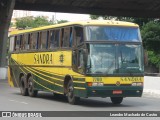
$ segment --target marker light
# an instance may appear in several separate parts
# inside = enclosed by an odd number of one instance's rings
[[[101,82],[95,82],[91,83],[93,82],[88,82],[88,86],[101,86],[105,85]]]

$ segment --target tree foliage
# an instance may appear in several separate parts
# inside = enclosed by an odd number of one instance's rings
[[[160,24],[159,22],[155,22],[151,21],[152,22],[149,22],[145,25],[142,27],[141,33],[143,41],[143,43],[144,47],[148,50],[155,51],[155,53],[160,53]]]
[[[59,20],[58,19],[57,24],[69,22],[66,20]]]
[[[148,51],[148,58],[149,64],[154,65],[158,68],[160,68],[160,54],[159,54],[154,51]]]
[[[16,21],[16,27],[19,29],[34,28],[42,26],[49,25],[53,24],[53,22],[48,21],[47,18],[43,17],[45,16],[32,17],[28,16],[30,17],[17,18]]]
[[[143,42],[144,48],[147,49],[148,53],[148,57],[149,63],[158,67],[160,67],[160,22],[151,21],[149,22],[143,26],[141,31]]]

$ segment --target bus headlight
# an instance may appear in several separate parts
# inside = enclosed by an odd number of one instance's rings
[[[103,84],[104,83],[100,82],[99,81],[98,86],[103,86]]]
[[[141,82],[134,82],[133,81],[132,86],[143,86],[143,83]]]
[[[141,82],[137,83],[137,86],[143,86],[143,84],[144,83]]]
[[[92,86],[97,86],[97,83],[95,81],[93,84],[92,82]]]
[[[132,86],[137,86],[137,84],[136,83],[132,83]]]

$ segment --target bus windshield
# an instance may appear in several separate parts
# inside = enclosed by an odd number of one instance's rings
[[[105,40],[118,41],[126,41],[139,42],[141,41],[140,32],[138,27],[127,27],[111,26],[87,26],[86,30],[87,34],[86,39],[87,37],[87,41]]]
[[[87,63],[87,73],[92,74],[117,74],[136,73],[143,73],[143,67],[141,51],[142,50],[141,45],[124,45],[106,44],[89,44],[89,51]]]

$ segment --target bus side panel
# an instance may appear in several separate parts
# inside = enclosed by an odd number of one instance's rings
[[[19,76],[21,72],[22,74],[21,68],[20,70],[19,64],[16,63],[18,62],[14,61],[17,59],[17,55],[13,54],[12,54],[9,62],[8,73],[8,81],[10,86],[19,87]]]
[[[13,77],[11,75],[10,67],[8,65],[8,82],[11,87],[14,87],[13,81]]]
[[[56,93],[63,94],[64,89],[63,86],[64,80],[64,76],[57,75],[56,71],[57,72],[58,71],[62,71],[62,68],[50,67],[28,67],[30,68],[25,68],[29,70],[28,72],[32,73],[34,84],[35,89],[45,91],[55,92]]]
[[[81,82],[77,81],[77,78],[74,78],[73,80],[74,92],[75,96],[82,97],[87,97],[86,83],[85,82]]]

